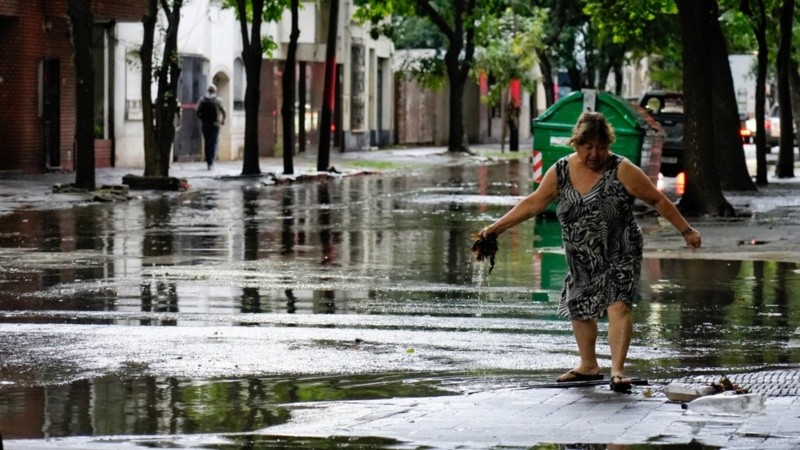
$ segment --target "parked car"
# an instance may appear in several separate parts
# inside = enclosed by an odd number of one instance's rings
[[[756,130],[756,120],[753,116],[743,121],[740,130],[740,134],[745,144],[751,144],[755,142]]]
[[[778,104],[774,104],[770,109],[765,120],[765,133],[767,138],[768,152],[770,147],[779,145],[781,130],[780,108]],[[793,120],[793,141],[796,142],[797,138],[796,134],[797,132],[796,125]]]
[[[765,134],[768,147],[769,146],[775,146],[779,144],[780,138],[780,110],[778,104],[774,104],[770,109],[765,118]]]
[[[674,177],[683,171],[683,137],[684,121],[683,96],[682,92],[672,91],[652,90],[644,93],[639,100],[639,105],[643,108],[657,121],[663,126],[666,135],[662,150],[660,172],[665,176]]]

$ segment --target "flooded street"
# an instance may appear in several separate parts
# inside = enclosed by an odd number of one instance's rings
[[[493,273],[470,254],[471,234],[501,215],[531,190],[528,164],[515,160],[489,165],[465,164],[412,173],[350,176],[326,181],[267,186],[254,179],[216,179],[201,188],[122,203],[102,203],[55,210],[24,210],[0,217],[0,432],[5,440],[90,436],[116,437],[130,447],[193,446],[191,436],[254,432],[292,420],[292,405],[313,401],[429,397],[549,381],[577,362],[570,321],[555,315],[566,266],[556,222],[529,222],[503,235]],[[638,377],[655,380],[698,374],[718,374],[795,367],[800,363],[800,269],[795,261],[645,258],[634,316],[635,329],[627,371]],[[235,436],[201,448],[306,448],[307,440],[265,436],[239,445]],[[600,365],[611,363],[601,322]],[[364,437],[363,444],[392,449],[397,443]],[[642,217],[643,230],[658,226],[656,217]]]

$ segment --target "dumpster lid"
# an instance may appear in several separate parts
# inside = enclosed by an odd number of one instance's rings
[[[591,110],[603,113],[617,132],[623,132],[635,130],[639,132],[652,130],[658,132],[663,132],[655,120],[648,120],[646,111],[633,105],[622,97],[612,93],[590,89],[585,89],[581,91],[574,91],[551,106],[533,121],[538,124],[549,123],[564,123],[566,118],[562,111],[566,109],[571,113],[565,114],[570,118],[569,126],[573,125],[582,111]]]

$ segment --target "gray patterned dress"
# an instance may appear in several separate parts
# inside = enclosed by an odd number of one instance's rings
[[[629,194],[617,176],[618,168],[623,158],[617,155],[611,154],[600,179],[587,194],[581,195],[571,184],[567,156],[556,162],[556,168],[558,195],[557,216],[562,228],[562,236],[569,270],[564,282],[558,314],[576,320],[583,320],[603,317],[608,306],[619,299],[631,305],[637,290],[640,272],[643,247],[643,236],[633,214],[634,197]]]

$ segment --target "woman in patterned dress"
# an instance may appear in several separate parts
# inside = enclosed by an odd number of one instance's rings
[[[542,212],[553,200],[558,200],[556,213],[562,228],[562,235],[569,270],[564,282],[558,313],[571,319],[580,357],[580,365],[558,377],[557,381],[599,380],[603,378],[595,350],[598,331],[597,320],[608,315],[608,339],[612,361],[610,385],[613,390],[623,392],[630,389],[631,381],[624,373],[624,366],[632,334],[631,306],[637,290],[642,259],[643,237],[633,213],[633,201],[638,198],[651,206],[680,232],[689,248],[693,250],[701,246],[701,234],[691,226],[667,197],[657,189],[642,170],[625,158],[611,153],[610,148],[615,138],[613,128],[602,114],[597,112],[583,112],[574,128],[570,143],[575,152],[557,161],[545,174],[539,187],[498,220],[478,233],[483,237],[496,236]]]

